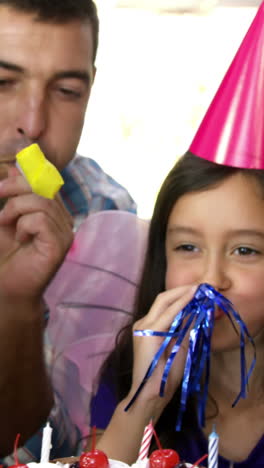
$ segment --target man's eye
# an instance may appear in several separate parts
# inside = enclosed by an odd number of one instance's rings
[[[60,93],[67,97],[80,98],[81,96],[81,92],[68,88],[66,88],[60,87],[59,89]]]
[[[248,247],[243,246],[239,247],[235,250],[235,254],[237,251],[237,255],[244,256],[250,256],[259,254],[260,252],[258,250]]]
[[[12,85],[15,81],[16,80],[8,79],[0,79],[0,87],[4,88],[5,87]]]

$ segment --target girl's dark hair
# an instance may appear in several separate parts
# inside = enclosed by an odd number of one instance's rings
[[[93,35],[93,58],[95,61],[98,46],[99,24],[96,5],[93,0],[0,0],[0,6],[4,6],[9,7],[21,12],[35,15],[37,21],[48,22],[62,24],[77,20],[84,22],[87,21],[91,23]]]
[[[165,290],[166,259],[165,252],[165,242],[168,219],[175,204],[183,195],[193,192],[202,191],[219,184],[224,180],[239,172],[256,179],[262,189],[264,197],[264,171],[240,169],[216,164],[195,156],[188,151],[174,166],[163,183],[159,192],[150,224],[148,242],[143,271],[134,308],[133,321],[119,333],[116,348],[105,363],[104,370],[108,375],[111,368],[111,375],[115,385],[118,401],[124,398],[128,393],[131,387],[133,363],[132,326],[135,321],[147,314],[155,299],[159,293]],[[175,446],[175,425],[180,392],[176,392],[173,398],[164,411],[157,425],[157,429],[165,447]],[[190,401],[183,422],[183,433],[188,427],[188,422],[195,413],[193,406],[195,401]]]

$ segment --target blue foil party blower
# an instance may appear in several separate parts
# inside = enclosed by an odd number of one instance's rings
[[[211,339],[214,326],[214,311],[216,306],[222,309],[229,319],[234,329],[240,336],[240,354],[241,384],[240,391],[232,406],[236,405],[240,398],[245,398],[247,384],[256,362],[256,354],[254,341],[250,335],[246,326],[238,313],[234,309],[230,301],[208,284],[204,283],[198,287],[193,298],[176,316],[167,332],[159,332],[151,330],[135,330],[133,335],[142,337],[163,336],[164,340],[154,357],[141,383],[125,410],[126,411],[130,408],[136,399],[143,387],[151,376],[160,358],[172,339],[175,339],[175,343],[165,365],[160,387],[160,396],[164,396],[165,387],[168,375],[173,362],[187,333],[190,331],[188,349],[181,389],[180,409],[177,416],[176,427],[177,432],[181,429],[182,417],[185,410],[188,397],[192,394],[196,394],[198,398],[198,420],[200,425],[205,426],[205,408],[208,394],[208,390],[210,371],[210,357]],[[246,339],[252,345],[254,353],[248,373],[247,371],[245,349]],[[239,333],[236,328],[234,322],[236,322],[239,328]],[[200,384],[203,376],[203,384]]]

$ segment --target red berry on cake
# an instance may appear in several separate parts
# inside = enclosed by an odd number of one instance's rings
[[[108,458],[105,454],[105,453],[99,450],[96,449],[89,452],[87,452],[83,453],[80,457],[80,468],[108,468],[109,466],[109,462]]]
[[[175,450],[169,449],[160,449],[152,452],[150,456],[149,461],[150,468],[173,468],[180,462],[180,458],[178,454]]]

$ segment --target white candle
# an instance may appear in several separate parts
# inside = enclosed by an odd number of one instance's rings
[[[41,452],[41,456],[40,463],[47,463],[49,462],[50,454],[50,450],[52,446],[51,443],[52,429],[49,423],[48,421],[44,429],[43,430],[42,443]]]
[[[215,430],[214,426],[213,429],[208,439],[208,468],[218,468],[218,453],[219,437]]]

